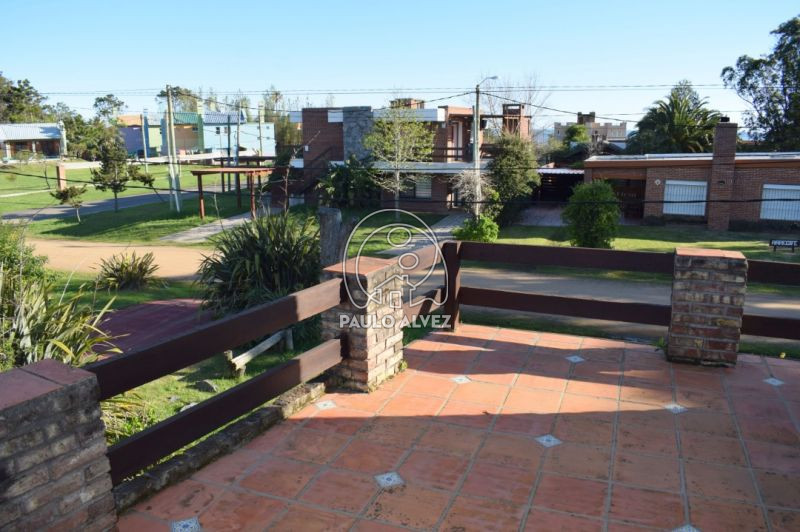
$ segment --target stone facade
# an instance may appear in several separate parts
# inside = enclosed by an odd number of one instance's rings
[[[52,360],[46,360],[28,366],[0,373],[0,530],[106,530],[114,528],[116,521],[115,505],[106,451],[105,431],[98,400],[99,390],[95,375],[83,370],[69,367]]]
[[[747,261],[740,252],[691,248],[677,248],[675,255],[671,305],[671,317],[667,345],[667,358],[672,361],[680,361],[711,365],[735,365],[740,337],[747,276]]]
[[[339,384],[345,387],[365,391],[372,391],[385,380],[400,371],[403,355],[403,338],[402,323],[404,315],[402,310],[403,286],[402,270],[396,260],[361,257],[358,262],[358,274],[355,273],[356,259],[350,259],[343,265],[339,264],[326,268],[323,274],[324,279],[341,278],[344,270],[344,279],[350,291],[351,297],[344,296],[345,302],[322,314],[323,339],[328,340],[346,333],[347,337],[348,354],[343,362],[331,370]]]
[[[352,155],[359,159],[364,159],[369,155],[369,151],[363,146],[363,138],[372,130],[373,122],[371,106],[355,106],[353,107],[345,107],[342,109],[343,119],[343,152],[344,160],[347,160]]]

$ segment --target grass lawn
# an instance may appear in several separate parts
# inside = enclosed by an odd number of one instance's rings
[[[56,189],[56,162],[49,163],[6,166],[0,166],[0,214],[26,209],[57,205],[58,203],[48,192]],[[114,198],[110,192],[102,192],[94,189],[93,185],[86,183],[91,181],[91,169],[68,169],[67,174],[68,184],[79,186],[87,185],[87,191],[82,197],[85,202]],[[166,165],[158,165],[149,165],[148,172],[155,177],[154,187],[158,189],[169,189]],[[132,182],[127,190],[121,193],[119,197],[153,193],[150,189],[137,182]],[[185,166],[181,173],[181,187],[194,189],[195,181]],[[216,175],[204,177],[204,186],[218,185],[220,177]],[[199,166],[191,168],[203,168]]]
[[[243,208],[237,208],[235,196],[226,194],[206,194],[206,220],[200,220],[197,201],[190,199],[184,201],[181,213],[171,211],[168,203],[153,203],[125,209],[115,212],[111,211],[82,216],[82,222],[78,223],[74,217],[38,220],[28,224],[29,234],[36,237],[92,240],[110,242],[156,242],[160,237],[205,224],[249,210],[247,202],[243,202]],[[213,196],[217,197],[216,207],[214,201]]]
[[[619,235],[614,241],[613,248],[620,250],[666,252],[673,252],[676,247],[682,246],[721,249],[741,252],[749,259],[795,262],[800,262],[800,253],[792,253],[784,251],[774,252],[768,244],[770,238],[782,237],[782,234],[766,232],[762,233],[753,232],[711,231],[701,227],[682,225],[670,226],[620,226]],[[565,227],[512,226],[501,230],[498,242],[516,244],[560,246],[570,246]]]
[[[357,229],[348,251],[349,256],[355,256],[363,242],[369,237],[363,249],[363,254],[367,256],[379,256],[379,252],[390,248],[387,237],[392,228],[380,229],[385,226],[396,223],[405,224],[415,227],[419,227],[418,221],[406,215],[401,216],[399,223],[395,219],[394,213],[387,212],[374,215]],[[429,226],[444,218],[445,214],[423,213],[413,213]],[[361,219],[370,213],[370,210],[349,209],[343,212],[342,216],[345,221],[355,217]],[[398,231],[391,234],[392,242],[401,243],[405,240],[404,231]],[[371,235],[376,229],[378,231]],[[418,234],[416,231],[411,234]]]

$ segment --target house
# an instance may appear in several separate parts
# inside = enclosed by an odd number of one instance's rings
[[[66,134],[62,123],[16,123],[14,124],[0,124],[0,157],[7,160],[23,157],[27,158],[38,155],[48,158],[60,157],[66,154],[67,143]]]
[[[118,126],[127,150],[130,156],[144,156],[144,145],[147,145],[147,156],[159,156],[162,152],[161,115],[152,113],[145,113],[143,114],[133,114],[121,115],[117,117]],[[142,133],[142,127],[144,121],[144,136]]]
[[[600,123],[596,121],[596,115],[594,111],[587,114],[578,112],[577,115],[577,122],[570,122],[564,123],[558,122],[554,123],[553,130],[553,138],[561,142],[565,140],[567,131],[570,126],[576,125],[584,125],[590,138],[595,145],[605,141],[616,145],[624,150],[627,140],[627,123],[624,121],[616,124],[609,122]]]
[[[177,112],[173,114],[176,147],[178,154],[195,154],[200,153],[227,154],[229,146],[234,154],[236,149],[236,125],[239,124],[239,150],[258,152],[262,147],[264,156],[275,156],[275,145],[274,124],[270,123],[261,124],[261,135],[259,139],[259,125],[255,123],[246,123],[245,113],[206,111],[201,113],[185,112]],[[148,157],[167,154],[166,119],[165,113],[123,114],[117,118],[119,128],[129,154],[135,156],[143,154],[143,143],[147,143]],[[142,120],[146,123],[144,139],[142,133]]]
[[[401,194],[400,208],[419,211],[444,212],[458,206],[459,199],[450,184],[450,177],[473,167],[472,146],[473,108],[446,105],[427,109],[424,101],[412,99],[397,99],[390,104],[409,109],[413,119],[427,123],[434,131],[434,145],[430,161],[412,163],[404,170],[419,177],[416,182]],[[302,124],[302,159],[293,160],[291,164],[301,172],[302,178],[293,181],[289,194],[305,196],[307,201],[314,201],[316,183],[326,172],[329,164],[339,164],[353,156],[364,158],[369,154],[363,145],[363,138],[371,129],[373,122],[387,115],[387,109],[373,109],[367,106],[336,108],[304,108],[302,112],[289,114],[291,122]],[[480,129],[484,130],[488,119],[499,119],[502,130],[530,138],[530,115],[525,114],[525,106],[520,104],[505,104],[501,115],[481,114]],[[481,167],[485,169],[491,156],[492,146],[483,143],[483,130],[479,136],[481,154]],[[388,192],[382,192],[382,204],[393,207],[393,195]],[[388,166],[375,162],[375,169],[390,171]],[[273,200],[281,202],[282,194],[273,194]]]
[[[716,126],[712,153],[653,154],[630,156],[597,156],[587,159],[584,164],[585,182],[601,179],[610,181],[621,199],[629,199],[625,215],[653,221],[678,221],[704,223],[711,229],[720,230],[792,225],[800,223],[800,201],[778,201],[800,199],[800,152],[780,152],[774,153],[736,152],[738,126],[724,118]]]

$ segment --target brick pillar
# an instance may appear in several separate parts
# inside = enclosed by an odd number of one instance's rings
[[[0,374],[0,530],[107,530],[115,527],[116,516],[104,431],[98,399],[99,390],[95,376],[87,371],[67,366],[53,360],[47,360]]]
[[[66,167],[62,164],[58,164],[56,168],[57,176],[57,186],[58,190],[63,190],[67,188]]]
[[[730,219],[731,203],[715,203],[714,200],[731,200],[732,196],[735,168],[735,157],[737,133],[737,123],[721,122],[716,125],[714,138],[712,166],[708,189],[708,198],[710,202],[707,209],[707,222],[709,229],[718,230],[728,230]]]
[[[403,279],[401,275],[402,271],[397,260],[360,257],[359,262],[359,274],[355,275],[355,259],[349,259],[345,265],[345,280],[352,296],[352,301],[345,295],[345,302],[322,314],[323,337],[326,341],[343,333],[347,335],[349,353],[343,362],[331,371],[342,380],[338,383],[345,387],[365,391],[372,391],[382,382],[398,372],[403,359],[402,304]],[[322,274],[324,279],[342,277],[342,263],[327,267]],[[363,288],[358,288],[358,280]]]
[[[674,272],[671,302],[672,308],[668,339],[667,356],[668,360],[691,362],[710,365],[736,365],[746,287],[747,263],[743,255],[739,252],[691,248],[678,248],[675,253]]]

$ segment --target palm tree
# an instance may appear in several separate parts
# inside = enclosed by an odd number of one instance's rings
[[[714,127],[721,116],[719,112],[708,108],[706,98],[700,98],[689,82],[684,80],[673,87],[665,100],[657,100],[637,125],[637,130],[628,137],[627,152],[632,153],[695,153],[712,151]]]

